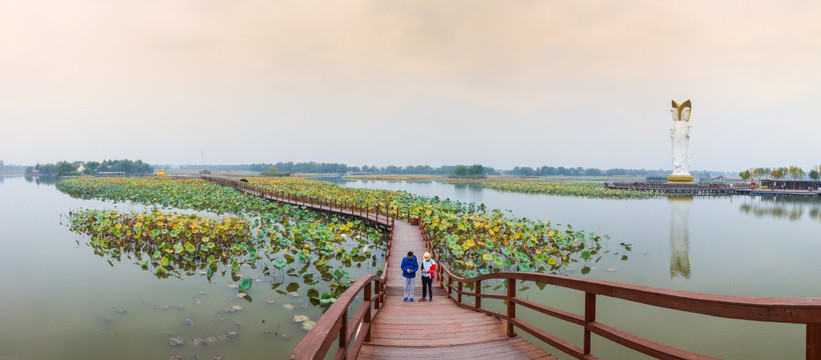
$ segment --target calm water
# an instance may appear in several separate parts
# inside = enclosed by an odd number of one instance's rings
[[[4,252],[0,264],[0,360],[37,359],[168,359],[176,355],[186,359],[212,359],[218,354],[228,359],[286,358],[306,332],[292,319],[295,314],[304,314],[315,320],[321,315],[321,308],[311,305],[301,274],[291,276],[284,270],[274,270],[270,276],[264,275],[261,269],[242,268],[241,272],[257,279],[249,292],[251,298],[237,298],[237,289],[228,286],[234,282],[228,274],[217,272],[209,282],[203,274],[160,279],[139,266],[139,261],[124,254],[119,261],[107,256],[97,256],[88,244],[89,237],[70,232],[65,215],[71,210],[82,208],[131,210],[140,211],[143,206],[74,199],[58,191],[54,185],[28,182],[22,177],[0,177],[0,245]],[[368,262],[350,271],[352,279],[376,271],[384,261],[374,266]],[[209,339],[216,342],[203,345],[192,345],[193,338]],[[185,344],[170,346],[171,337],[183,338]],[[230,312],[226,309],[236,305],[242,306],[242,311]],[[328,290],[321,282],[313,287],[320,292]]]
[[[707,293],[762,297],[821,297],[821,282],[817,277],[821,250],[821,201],[790,198],[726,197],[680,199],[608,200],[509,193],[482,189],[478,186],[445,184],[433,182],[336,181],[347,186],[404,190],[423,195],[484,204],[490,208],[510,209],[517,216],[549,221],[612,236],[607,242],[608,249],[621,252],[618,242],[633,244],[627,260],[622,262],[619,256],[606,256],[584,277],[630,284]],[[707,355],[731,359],[804,359],[804,326],[721,319],[640,305],[599,297],[597,319],[606,324],[652,340]],[[523,295],[550,305],[583,314],[583,294],[549,287],[540,292],[531,284],[532,289]],[[581,346],[582,328],[551,320],[539,314],[529,313],[529,320]],[[605,359],[635,359],[644,357],[605,340],[594,338],[594,353]],[[567,275],[582,276],[577,271]]]
[[[73,199],[50,185],[24,181],[23,177],[0,177],[0,244],[3,250],[0,278],[0,359],[167,359],[173,357],[209,359],[219,353],[226,359],[285,358],[305,332],[292,321],[293,314],[305,314],[316,320],[321,310],[307,304],[306,287],[297,281],[256,274],[259,279],[251,290],[252,300],[237,299],[230,277],[215,275],[210,284],[204,276],[184,276],[180,279],[158,279],[124,255],[120,262],[93,254],[86,236],[73,233],[63,223],[69,210],[80,208],[142,210],[139,206]],[[735,197],[716,198],[631,200],[602,200],[505,193],[480,188],[427,182],[342,182],[348,186],[406,190],[418,194],[486,204],[490,208],[510,209],[517,216],[539,219],[612,236],[606,247],[620,255],[605,257],[584,277],[664,288],[746,296],[821,297],[821,282],[816,280],[817,257],[821,252],[821,202]],[[803,359],[804,328],[799,326],[719,319],[599,298],[598,320],[611,326],[673,346],[728,359]],[[522,296],[581,314],[582,294],[549,287],[540,292],[532,283]],[[519,309],[529,320],[574,343],[581,344],[582,328],[559,323]],[[643,358],[605,340],[594,339],[594,352],[604,359],[638,359]],[[233,331],[239,336],[205,346],[190,345],[191,339],[223,335]],[[627,260],[622,262],[620,242],[633,244]],[[183,337],[187,343],[176,347],[169,346],[169,337]],[[240,304],[244,310],[229,314],[224,308]],[[358,275],[378,268],[364,263]],[[483,305],[502,308],[487,299]],[[298,298],[286,294],[295,288]],[[193,320],[193,326],[186,326],[186,319]],[[292,311],[282,305],[295,305]]]

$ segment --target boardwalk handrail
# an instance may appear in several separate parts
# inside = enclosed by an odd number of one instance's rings
[[[347,289],[320,318],[313,327],[292,352],[290,359],[324,359],[335,339],[337,342],[337,349],[333,359],[355,359],[365,341],[370,341],[370,325],[378,313],[381,305],[385,300],[386,273],[381,277],[372,274],[364,276]],[[348,320],[348,308],[360,292],[364,294],[362,303],[355,312],[352,318]],[[376,288],[376,292],[372,294],[372,287]]]
[[[441,287],[446,288],[448,297],[460,306],[492,315],[506,320],[508,337],[515,336],[514,325],[538,339],[578,359],[595,359],[591,346],[591,332],[629,348],[653,357],[663,359],[712,359],[711,357],[689,352],[645,339],[617,329],[596,321],[596,296],[600,295],[659,307],[726,318],[769,322],[806,324],[806,359],[821,359],[821,298],[799,298],[749,297],[718,295],[663,289],[604,281],[530,272],[505,272],[486,274],[471,278],[462,278],[455,275],[443,264],[430,239],[424,223],[420,223],[423,237],[438,263],[437,276]],[[537,282],[585,292],[585,310],[583,316],[516,297],[516,280]],[[580,347],[544,331],[516,316],[517,305],[581,326],[584,330],[584,345]],[[507,295],[481,294],[481,281],[493,279],[507,280]],[[507,314],[501,314],[481,307],[481,298],[505,300],[507,305]],[[463,302],[462,296],[474,297],[474,305]],[[463,291],[463,285],[474,283],[473,292]]]

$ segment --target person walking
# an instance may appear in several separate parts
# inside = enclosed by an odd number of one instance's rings
[[[423,291],[423,295],[420,301],[426,301],[426,296],[428,297],[428,301],[432,301],[432,284],[435,271],[436,267],[435,261],[431,258],[431,254],[429,252],[425,252],[423,256],[423,261],[421,264],[421,269],[422,275],[421,275]]]
[[[402,258],[401,267],[403,275],[404,285],[404,297],[403,302],[407,302],[410,298],[410,302],[414,302],[414,294],[415,278],[416,272],[419,268],[418,260],[414,255],[412,251],[409,251],[406,257]]]

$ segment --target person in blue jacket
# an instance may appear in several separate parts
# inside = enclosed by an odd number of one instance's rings
[[[407,302],[409,298],[411,302],[413,302],[416,271],[418,270],[419,266],[417,258],[414,255],[412,251],[409,251],[406,257],[403,257],[401,264],[401,267],[403,275],[404,285],[404,297],[403,302]]]

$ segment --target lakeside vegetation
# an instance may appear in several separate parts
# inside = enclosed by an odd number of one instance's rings
[[[57,185],[59,190],[76,198],[131,202],[170,209],[188,209],[212,213],[187,215],[172,211],[157,210],[123,213],[114,211],[86,210],[73,211],[69,215],[71,229],[90,236],[89,244],[96,254],[121,260],[124,254],[136,257],[136,264],[160,277],[178,277],[183,273],[193,275],[201,269],[208,278],[218,271],[229,272],[234,282],[253,277],[242,268],[262,269],[263,274],[273,278],[271,288],[295,291],[301,282],[311,287],[308,292],[314,305],[328,304],[352,282],[349,272],[367,262],[374,268],[384,259],[386,234],[360,221],[347,221],[338,217],[324,215],[299,207],[275,203],[222,186],[195,179],[176,180],[160,177],[127,177],[107,178],[73,177],[60,180]]]
[[[105,160],[101,162],[93,161],[82,162],[78,161],[72,162],[62,161],[55,163],[48,163],[42,164],[38,163],[34,166],[26,167],[24,171],[25,175],[66,176],[81,175],[79,174],[92,175],[102,173],[122,173],[127,175],[142,174],[151,174],[155,169],[150,165],[139,160],[135,161],[124,159],[122,160]]]
[[[237,264],[247,263],[253,252],[257,254],[257,266],[275,269],[297,260],[308,268],[314,267],[326,277],[330,268],[325,267],[333,259],[340,268],[352,259],[385,244],[373,229],[365,230],[363,224],[317,214],[299,207],[275,204],[228,188],[198,180],[176,180],[160,178],[100,178],[79,177],[59,181],[58,188],[74,197],[129,201],[168,208],[203,210],[245,219],[251,227],[251,237],[238,237],[236,242],[244,244],[221,257],[202,252],[202,238],[177,241],[165,247],[149,236],[134,237],[134,220],[139,216],[172,217],[183,218],[172,213],[129,214],[123,218],[108,216],[104,232],[95,232],[94,236],[114,236],[108,241],[93,244],[110,246],[154,240],[154,245],[182,256],[182,260],[198,262],[200,267],[215,270],[216,265],[230,266],[233,276],[239,277]],[[418,217],[433,234],[432,238],[450,268],[464,276],[500,271],[537,271],[560,273],[578,265],[582,273],[589,272],[592,265],[609,252],[602,249],[602,242],[609,237],[544,222],[506,216],[505,212],[480,205],[423,197],[400,191],[346,188],[332,183],[298,178],[257,177],[248,179],[253,187],[330,201],[355,203],[374,209],[387,210],[401,218]],[[167,268],[161,258],[153,258],[157,250],[151,247],[145,254],[149,267],[160,274],[179,271],[180,262],[170,262]],[[169,228],[158,229],[163,237],[176,229],[164,221]],[[333,295],[346,286],[346,282],[335,282]],[[367,236],[353,236],[348,232],[353,226]],[[122,228],[130,226],[133,232],[115,232],[118,223]],[[213,255],[215,262],[206,260]],[[190,272],[191,266],[181,269]]]
[[[602,251],[601,241],[609,237],[572,229],[570,225],[563,230],[558,223],[556,228],[550,223],[506,216],[503,211],[496,209],[489,210],[483,205],[419,196],[400,191],[349,188],[326,182],[292,178],[251,178],[250,183],[254,188],[320,199],[327,202],[348,203],[355,202],[373,209],[386,210],[400,218],[419,218],[433,234],[432,238],[435,245],[443,254],[448,266],[461,275],[470,276],[498,271],[539,271],[558,273],[568,269],[574,263],[583,263],[582,274],[591,270],[587,264],[597,262],[608,251]]]
[[[485,182],[480,184],[485,188],[501,191],[518,192],[532,194],[540,194],[564,196],[571,196],[595,198],[610,199],[645,199],[660,196],[651,192],[616,189],[607,189],[602,182],[567,182],[547,181],[535,179],[533,180],[519,180],[497,181]]]
[[[782,180],[788,176],[794,180],[800,180],[806,175],[813,180],[819,180],[821,177],[821,165],[819,165],[810,170],[807,174],[801,167],[795,166],[773,168],[761,167],[748,169],[739,173],[739,176],[744,182],[752,179],[759,181],[763,179],[769,179]]]
[[[396,165],[380,166],[371,165],[353,166],[342,163],[325,163],[311,162],[289,162],[218,165],[220,164],[156,165],[161,168],[193,171],[193,170],[261,172],[271,167],[275,167],[282,172],[321,174],[374,175],[436,175],[449,176],[455,174],[459,165],[445,165],[437,167],[426,165],[416,165],[400,166]],[[660,169],[637,169],[615,168],[606,169],[575,167],[553,166],[544,165],[539,167],[523,166],[517,166],[508,170],[502,170],[487,166],[481,165],[486,175],[503,175],[527,177],[548,177],[552,176],[589,177],[603,178],[610,176],[625,176],[634,178],[638,177],[659,176],[665,177],[670,174],[670,170]],[[707,178],[717,175],[730,175],[731,173],[719,171],[691,171],[694,176]]]

